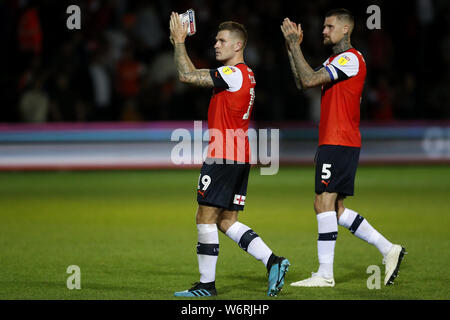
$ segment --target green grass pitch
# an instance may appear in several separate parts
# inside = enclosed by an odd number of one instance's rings
[[[199,278],[195,248],[197,240],[195,223],[196,189],[199,170],[156,170],[150,171],[60,172],[0,172],[0,299],[141,299],[164,300],[175,299],[173,292],[186,289]],[[450,299],[450,205],[450,168],[446,166],[421,166],[363,167],[358,169],[355,196],[346,200],[346,205],[357,211],[392,242],[405,245],[408,253],[403,261],[399,277],[393,286],[374,289],[367,289],[368,265],[378,265],[383,273],[382,258],[377,249],[351,235],[349,231],[340,226],[335,255],[335,288],[290,288],[289,283],[308,277],[317,267],[316,241],[317,226],[312,204],[314,196],[313,168],[282,167],[276,176],[260,176],[258,167],[251,169],[245,210],[240,219],[258,233],[275,253],[289,258],[291,265],[283,292],[276,298],[266,298],[266,268],[224,235],[220,234],[220,253],[217,266],[216,285],[219,294],[215,299]],[[69,290],[66,286],[68,265],[78,265],[81,270],[81,290]]]

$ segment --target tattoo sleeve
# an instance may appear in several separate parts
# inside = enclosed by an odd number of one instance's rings
[[[202,87],[214,87],[213,81],[210,74],[208,69],[196,69],[189,57],[186,50],[184,43],[177,43],[174,47],[174,56],[175,62],[178,72],[180,81]]]
[[[295,66],[295,63],[292,56],[292,54],[288,49],[288,55],[291,69],[294,76],[295,84],[296,82],[296,87],[300,90],[302,89],[302,85],[300,81],[299,74],[298,76],[297,70]]]
[[[210,73],[209,69],[195,69],[195,70],[191,72],[187,72],[180,75],[180,79],[182,82],[192,84],[196,86],[202,87],[213,88],[214,86],[213,80]]]
[[[308,88],[318,86],[332,81],[327,71],[323,68],[316,72],[312,69],[306,61],[301,50],[300,46],[292,46],[291,49],[292,56],[297,73],[301,83],[304,88]]]

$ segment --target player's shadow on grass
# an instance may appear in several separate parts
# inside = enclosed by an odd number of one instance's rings
[[[219,285],[220,287],[220,293],[229,293],[237,289],[248,291],[249,293],[258,292],[257,287],[260,286],[261,282],[264,281],[264,277],[259,274],[238,273],[240,272],[232,273],[231,272],[224,275],[218,276],[216,280],[216,285],[219,291]],[[232,284],[228,284],[231,280]]]
[[[337,270],[348,270],[344,274],[340,273],[338,277],[335,276],[335,281],[341,283],[352,281],[352,282],[356,281],[360,281],[362,283],[366,284],[368,278],[373,275],[373,271],[367,274],[368,265],[354,264],[347,263],[345,264],[341,264],[337,267],[335,267],[335,274]],[[380,271],[380,275],[382,284],[383,284],[385,273],[385,266],[381,264],[373,264],[379,267]],[[399,274],[401,274],[409,269],[408,264],[403,261],[400,268]]]
[[[258,299],[266,296],[267,292],[268,279],[267,275],[262,272],[261,274],[248,273],[242,274],[244,273],[229,273],[225,275],[221,275],[220,278],[216,279],[216,286],[218,291],[220,291],[220,294],[232,294],[238,290],[242,292],[240,295],[245,295],[252,299]],[[283,291],[283,296],[289,296],[291,293]],[[285,287],[289,285],[285,280]],[[231,280],[232,284],[228,284]]]
[[[340,283],[359,281],[362,283],[366,283],[367,279],[370,275],[365,273],[366,268],[360,268],[354,267],[350,269],[348,268],[345,269],[350,271],[343,273],[342,275],[342,273],[337,276],[337,278],[335,274],[335,280]]]

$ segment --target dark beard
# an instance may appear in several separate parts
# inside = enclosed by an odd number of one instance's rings
[[[332,41],[328,38],[329,39],[324,39],[323,41],[324,45],[328,48],[329,47],[333,47],[335,44],[331,42]]]

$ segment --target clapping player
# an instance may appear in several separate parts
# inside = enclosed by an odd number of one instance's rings
[[[314,205],[318,226],[318,239],[317,243],[319,268],[311,277],[291,284],[292,286],[309,287],[334,287],[335,283],[333,273],[334,252],[338,231],[338,224],[347,228],[357,237],[375,246],[382,254],[385,265],[385,275],[384,284],[389,285],[393,283],[397,275],[405,250],[401,245],[393,244],[370,225],[368,221],[356,212],[344,206],[344,198],[354,195],[354,182],[360,154],[361,138],[359,129],[360,115],[360,102],[366,74],[366,65],[362,54],[351,46],[350,38],[354,25],[354,18],[347,9],[336,9],[327,13],[323,28],[323,44],[332,48],[333,53],[318,70],[313,70],[304,58],[300,45],[303,39],[303,31],[300,24],[296,24],[286,18],[280,26],[285,39],[292,71],[298,88],[308,88],[321,86],[321,113],[319,127],[319,145],[315,159],[315,198]]]
[[[187,33],[187,26],[182,26],[177,13],[172,13],[170,20],[170,38],[174,48],[175,61],[180,81],[196,86],[213,88],[208,111],[208,127],[210,131],[210,139],[207,158],[203,164],[199,178],[197,194],[198,208],[196,218],[198,240],[197,251],[200,279],[192,288],[175,293],[175,296],[192,297],[212,296],[217,294],[215,283],[216,264],[219,252],[218,229],[238,244],[241,248],[260,261],[266,266],[268,274],[268,296],[275,296],[284,286],[284,278],[289,266],[289,260],[276,255],[252,229],[238,221],[238,213],[244,209],[250,165],[250,153],[247,132],[255,94],[256,83],[253,72],[244,62],[243,54],[247,40],[247,33],[243,25],[229,21],[220,24],[214,46],[216,59],[223,65],[216,69],[196,69],[188,55],[184,44]],[[216,132],[212,139],[212,131]]]

